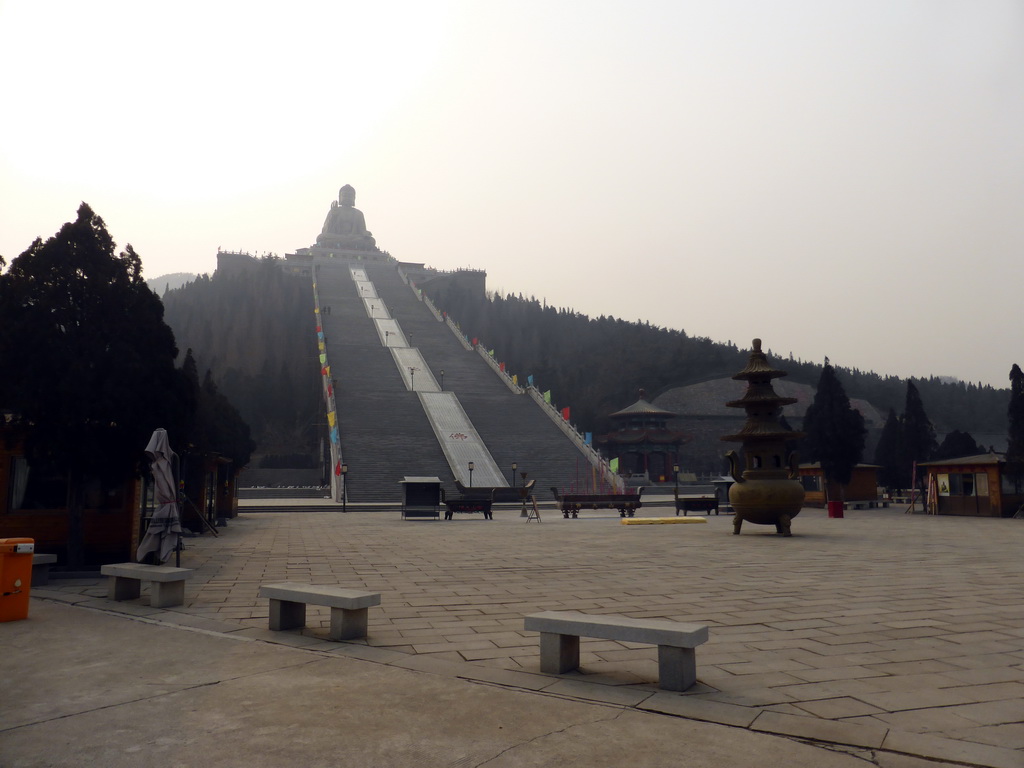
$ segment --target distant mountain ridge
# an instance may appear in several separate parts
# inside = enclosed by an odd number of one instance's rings
[[[145,280],[150,289],[159,296],[163,296],[168,291],[180,288],[196,279],[198,275],[191,273],[180,272],[182,273],[172,273]]]

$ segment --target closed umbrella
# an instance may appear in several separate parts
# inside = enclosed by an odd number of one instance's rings
[[[170,448],[166,429],[159,428],[155,430],[145,450],[147,457],[151,463],[151,471],[153,476],[156,506],[145,535],[137,549],[137,560],[141,561],[150,552],[154,552],[159,563],[164,563],[177,548],[181,539],[181,527],[174,470],[178,457]]]

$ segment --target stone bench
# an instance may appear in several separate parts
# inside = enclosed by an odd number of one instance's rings
[[[673,691],[685,691],[696,682],[695,647],[708,641],[708,626],[692,623],[683,623],[660,619],[638,619],[615,615],[590,615],[573,611],[547,611],[525,617],[524,630],[540,632],[540,671],[551,674],[561,674],[579,668],[579,640],[581,636],[627,642],[654,644],[658,646],[659,686],[663,689]]]
[[[48,585],[50,566],[57,563],[57,556],[53,554],[33,553],[31,586],[43,586]]]
[[[133,563],[102,564],[100,574],[110,577],[108,592],[108,598],[117,601],[136,599],[140,597],[142,581],[151,583],[150,606],[157,608],[176,606],[184,604],[184,583],[193,573],[193,569]]]
[[[305,627],[306,604],[330,607],[331,623],[328,637],[333,640],[348,640],[366,637],[367,632],[368,608],[381,604],[381,594],[327,585],[311,585],[299,583],[285,582],[259,586],[259,596],[270,598],[269,628],[274,631]]]

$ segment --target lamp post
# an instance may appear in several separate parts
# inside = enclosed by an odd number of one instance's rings
[[[469,478],[469,486],[472,487],[473,485],[472,477],[474,469],[474,462],[468,462]]]
[[[440,371],[440,375],[441,379],[440,384],[441,391],[444,391],[444,378],[445,372],[442,368]]]
[[[680,469],[679,464],[674,464],[673,468],[675,487],[675,496],[678,500],[678,476]]]
[[[391,332],[386,330],[385,333],[385,346],[388,347],[389,345],[389,337]]]
[[[512,472],[511,473],[512,478],[513,482],[513,488],[517,487],[516,486],[516,471],[518,466],[516,462],[512,462],[511,467]]]
[[[415,392],[415,386],[414,381],[415,371],[419,369],[415,368],[417,367],[409,366],[410,377],[410,390]]]
[[[342,512],[347,513],[347,479],[348,467],[346,463],[343,463],[340,468],[343,483],[342,496],[343,507]]]

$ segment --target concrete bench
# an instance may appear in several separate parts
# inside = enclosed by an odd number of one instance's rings
[[[330,607],[331,623],[328,637],[333,640],[348,640],[366,637],[367,632],[368,608],[381,604],[380,594],[328,585],[311,585],[299,583],[286,582],[265,585],[261,585],[258,596],[270,598],[269,628],[274,631],[305,627],[306,604]]]
[[[108,592],[108,598],[117,601],[136,599],[140,597],[142,581],[151,583],[150,606],[158,608],[175,606],[184,604],[184,582],[194,573],[192,569],[134,563],[102,564],[100,574],[110,577]]]
[[[696,682],[695,648],[708,640],[708,626],[657,619],[638,619],[615,615],[590,615],[573,611],[548,611],[525,616],[524,630],[540,632],[540,670],[550,674],[561,674],[579,668],[579,636],[637,643],[650,643],[658,646],[659,686],[663,689],[673,691],[685,691]]]
[[[57,556],[53,554],[33,553],[31,585],[34,586],[43,586],[48,585],[50,566],[57,563]]]

